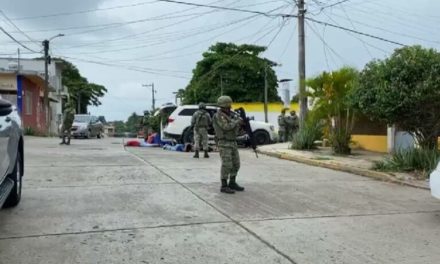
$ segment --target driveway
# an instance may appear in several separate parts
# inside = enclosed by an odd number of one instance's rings
[[[246,192],[227,195],[219,192],[219,158],[217,153],[211,154],[211,159],[194,160],[191,154],[144,148],[123,149],[122,140],[113,138],[82,140],[74,140],[70,147],[58,145],[57,139],[45,138],[26,138],[26,145],[24,189],[21,203],[17,208],[0,211],[0,263],[58,264],[65,263],[175,263],[183,264],[235,263],[440,263],[440,201],[433,199],[427,191],[373,180],[349,174],[261,156],[257,159],[251,151],[241,150],[242,164],[238,180],[246,188]]]

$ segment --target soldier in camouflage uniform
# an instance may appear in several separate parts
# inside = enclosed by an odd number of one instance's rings
[[[70,145],[71,137],[71,131],[72,125],[74,121],[75,109],[70,101],[67,105],[63,115],[63,123],[61,128],[62,138],[62,142],[59,144],[63,144]],[[67,136],[67,140],[66,142],[66,138]]]
[[[286,108],[283,108],[280,115],[278,117],[278,124],[279,128],[278,132],[279,136],[279,142],[287,142],[287,126],[285,112],[286,114]]]
[[[142,120],[142,124],[144,139],[146,140],[148,139],[149,127],[149,117],[150,119],[149,113],[148,111],[144,111],[144,115]]]
[[[296,112],[297,111],[292,110],[290,113],[290,116],[286,117],[286,128],[287,138],[290,142],[291,141],[293,140],[293,136],[297,131],[299,127],[298,115],[297,117]]]
[[[201,143],[204,151],[204,158],[209,158],[208,151],[208,129],[212,122],[211,118],[209,114],[206,110],[206,105],[203,103],[199,103],[199,110],[193,114],[191,123],[194,129],[194,135],[195,151],[194,158],[199,158],[200,145]]]
[[[231,194],[237,191],[242,191],[245,189],[236,183],[236,178],[240,165],[240,160],[236,138],[239,134],[243,121],[237,116],[232,114],[230,108],[231,108],[232,100],[229,96],[222,96],[218,98],[218,105],[220,108],[214,116],[213,119],[213,124],[218,142],[218,146],[221,159],[221,192]],[[228,182],[228,177],[229,179],[229,185]]]

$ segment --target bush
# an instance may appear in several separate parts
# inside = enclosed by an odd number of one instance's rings
[[[309,118],[308,120],[301,125],[298,131],[293,137],[291,148],[299,150],[306,150],[315,149],[316,147],[314,144],[314,142],[322,137],[322,126],[321,122],[313,118]]]
[[[437,165],[440,160],[440,151],[436,150],[418,148],[413,149],[397,151],[391,157],[386,159],[383,161],[375,162],[374,167],[375,170],[386,171],[415,172],[416,172],[423,178],[427,178],[431,172],[435,169]]]
[[[26,127],[24,130],[24,134],[28,136],[32,136],[36,135],[36,133],[32,127]]]

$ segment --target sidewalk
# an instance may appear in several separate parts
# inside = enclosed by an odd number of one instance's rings
[[[289,143],[279,143],[271,145],[261,146],[258,149],[259,153],[278,158],[303,163],[309,165],[327,168],[335,170],[347,172],[384,181],[396,183],[413,187],[429,190],[429,185],[427,181],[423,180],[422,181],[414,179],[410,174],[402,173],[379,172],[371,169],[375,161],[382,160],[386,155],[381,153],[377,153],[360,150],[353,150],[352,155],[346,156],[334,156],[330,148],[321,148],[311,151],[302,151],[289,149]]]

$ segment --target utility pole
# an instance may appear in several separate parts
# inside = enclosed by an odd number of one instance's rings
[[[44,79],[44,106],[45,110],[46,126],[47,133],[50,134],[50,124],[49,115],[50,117],[49,108],[49,97],[48,99],[49,91],[49,79],[48,74],[49,54],[49,40],[44,40],[42,43],[44,50],[44,62],[45,72]]]
[[[265,76],[264,95],[264,108],[265,122],[268,123],[268,87],[267,74],[267,70],[268,66],[266,62],[265,69]]]
[[[305,67],[305,24],[305,12],[306,14],[305,5],[305,0],[298,0],[298,35],[299,41],[298,50],[299,66],[298,64],[299,74],[299,93],[300,115],[300,121],[304,121],[307,115],[308,110],[307,101],[305,81],[306,76]],[[304,122],[300,122],[301,125]]]
[[[150,83],[152,84],[145,84],[141,86],[146,87],[151,87],[152,89],[152,109],[154,112],[155,108],[155,95],[156,91],[154,87],[154,83]]]

